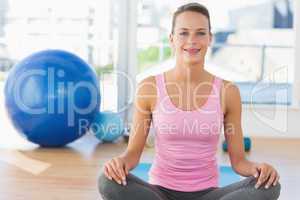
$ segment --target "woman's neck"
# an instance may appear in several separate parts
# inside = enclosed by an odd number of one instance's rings
[[[194,83],[199,83],[199,81],[204,81],[207,76],[207,74],[205,70],[204,69],[204,63],[197,63],[193,64],[185,63],[177,63],[174,69],[174,78],[178,81]]]

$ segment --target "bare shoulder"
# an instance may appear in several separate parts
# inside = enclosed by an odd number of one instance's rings
[[[136,102],[139,102],[140,104],[144,104],[144,106],[147,106],[150,110],[152,109],[156,99],[156,83],[155,76],[150,76],[144,79],[138,84],[136,92]]]
[[[227,80],[223,80],[222,89],[222,104],[223,102],[225,112],[227,112],[231,110],[240,110],[241,105],[241,101],[240,92],[238,86],[232,82]]]
[[[146,78],[141,81],[138,85],[137,90],[137,94],[142,95],[151,95],[156,94],[156,83],[155,76],[150,76]]]
[[[228,95],[239,95],[239,89],[237,85],[232,82],[227,80],[223,80],[223,92],[225,92],[225,94],[228,93]]]

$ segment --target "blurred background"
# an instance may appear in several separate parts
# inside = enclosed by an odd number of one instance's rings
[[[87,0],[67,1],[52,0],[47,1],[29,0],[25,1],[11,0],[0,0],[0,89],[2,90],[7,73],[16,62],[33,52],[45,49],[63,49],[76,53],[94,67],[101,81],[101,88],[102,98],[101,109],[123,112],[126,119],[130,121],[130,111],[136,83],[142,79],[152,74],[159,73],[174,66],[174,62],[168,41],[171,25],[172,14],[178,6],[191,1],[177,0],[133,0],[129,1],[115,0]],[[213,73],[227,80],[233,81],[239,86],[245,111],[245,119],[253,121],[246,132],[252,132],[263,124],[269,126],[260,132],[270,132],[274,135],[275,131],[289,132],[289,127],[283,120],[274,117],[274,112],[282,114],[291,108],[293,112],[298,107],[299,101],[295,77],[297,77],[295,69],[295,6],[293,0],[229,0],[222,2],[215,0],[203,0],[195,2],[203,3],[210,10],[214,39],[213,44],[209,50],[207,57],[206,68]],[[266,116],[261,115],[260,110],[266,111]],[[258,109],[254,114],[250,108]],[[292,130],[300,130],[292,126]],[[295,115],[300,116],[298,110]]]
[[[242,100],[242,118],[243,134],[252,138],[253,146],[247,157],[256,162],[270,162],[277,167],[281,175],[282,191],[281,200],[294,199],[299,193],[300,176],[297,172],[299,168],[300,128],[299,124],[300,114],[300,4],[299,0],[177,0],[28,0],[0,0],[0,161],[0,170],[1,180],[0,199],[40,199],[42,195],[44,199],[99,199],[97,188],[97,178],[100,168],[105,161],[121,153],[126,148],[127,143],[100,144],[99,140],[88,136],[60,149],[39,148],[21,137],[13,127],[6,114],[3,89],[9,72],[16,63],[34,52],[47,49],[63,49],[77,54],[94,68],[99,78],[101,94],[101,111],[107,110],[117,112],[125,121],[127,131],[132,119],[132,108],[136,85],[147,76],[157,74],[174,67],[174,59],[168,42],[171,26],[172,15],[178,6],[191,2],[203,3],[210,11],[213,36],[213,42],[207,53],[205,68],[212,73],[222,78],[233,82],[239,87]],[[141,161],[151,161],[154,155],[153,140],[148,141]],[[219,150],[218,157],[221,164],[229,165],[229,155]],[[32,170],[39,171],[40,174],[30,174]]]

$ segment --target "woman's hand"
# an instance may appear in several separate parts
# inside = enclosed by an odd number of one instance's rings
[[[125,187],[126,183],[126,177],[129,173],[129,168],[124,158],[119,156],[112,159],[104,164],[104,173],[106,177],[117,182],[119,184],[123,184]]]
[[[265,184],[265,188],[268,189],[271,185],[275,186],[278,182],[280,177],[277,171],[270,165],[266,163],[255,163],[252,170],[253,172],[253,176],[258,179],[257,184],[256,182],[255,188],[259,188],[264,182]]]

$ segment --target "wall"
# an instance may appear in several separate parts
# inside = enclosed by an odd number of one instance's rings
[[[294,99],[293,97],[294,104],[290,107],[278,106],[262,107],[258,107],[254,108],[250,106],[243,106],[242,122],[243,126],[244,134],[252,136],[275,137],[283,137],[300,138],[300,109],[299,105],[300,99],[300,70],[298,66],[300,65],[300,5],[300,1],[294,1],[295,7],[295,15],[294,19],[295,29],[295,65],[294,78],[295,82],[293,86]]]

